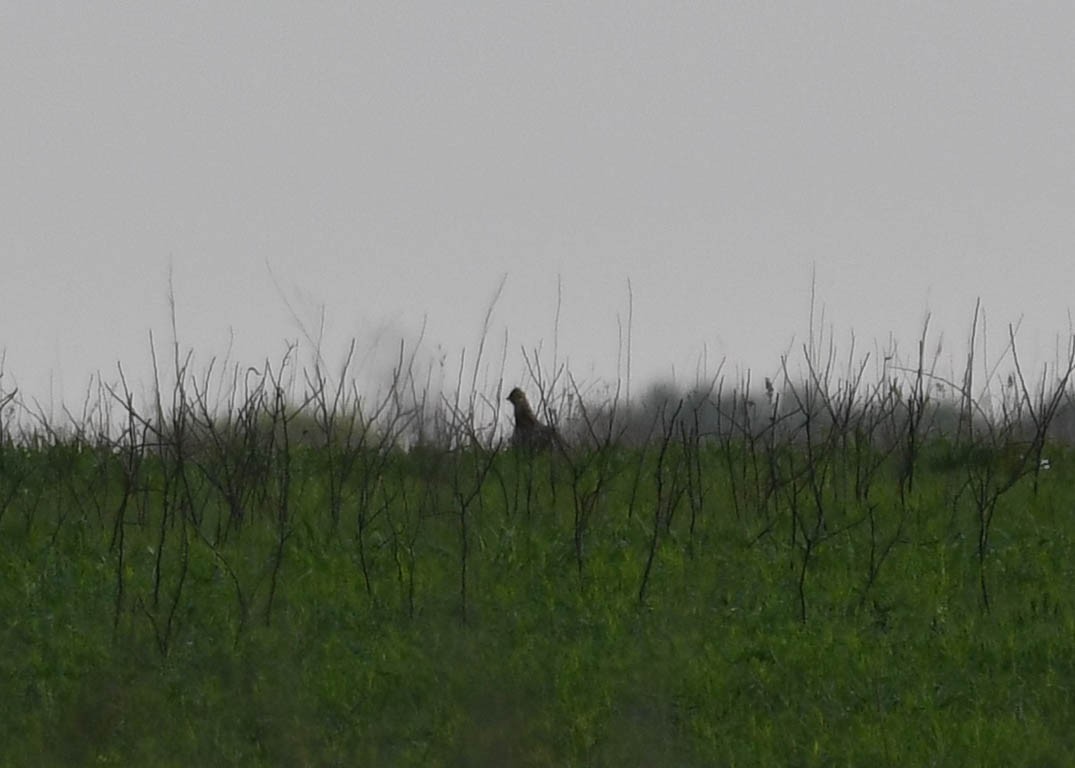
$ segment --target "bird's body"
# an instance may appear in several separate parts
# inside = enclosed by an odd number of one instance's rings
[[[530,449],[544,449],[560,444],[560,439],[555,429],[540,422],[535,415],[524,392],[517,387],[512,389],[506,399],[513,405],[515,426],[512,439],[513,446]]]

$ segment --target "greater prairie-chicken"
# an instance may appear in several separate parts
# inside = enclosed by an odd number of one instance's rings
[[[506,399],[513,405],[515,426],[512,439],[512,444],[517,447],[535,450],[545,449],[561,445],[562,441],[555,429],[540,422],[535,415],[524,392],[517,387],[512,389]]]

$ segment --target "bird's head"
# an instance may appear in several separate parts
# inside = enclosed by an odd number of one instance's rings
[[[507,398],[508,401],[515,405],[519,404],[521,402],[526,402],[526,397],[523,391],[517,387],[512,389]]]

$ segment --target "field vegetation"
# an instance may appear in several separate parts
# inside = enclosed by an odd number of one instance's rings
[[[1038,376],[1023,375],[1012,337],[1002,366],[987,368],[971,356],[959,377],[939,375],[925,330],[914,354],[837,358],[834,345],[809,344],[770,381],[731,380],[719,372],[686,391],[659,387],[636,399],[580,385],[562,367],[482,392],[461,382],[452,395],[433,397],[403,352],[389,386],[371,398],[349,383],[349,360],[331,377],[320,363],[300,368],[291,349],[277,364],[195,372],[177,347],[145,403],[123,380],[91,385],[81,412],[52,421],[13,391],[0,389],[0,765],[276,765],[450,766],[1063,765],[1075,754],[1072,697],[1075,684],[1075,467],[1062,430],[1070,419],[1075,347]],[[518,382],[566,443],[544,453],[507,449],[505,395]]]

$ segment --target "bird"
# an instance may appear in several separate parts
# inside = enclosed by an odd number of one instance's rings
[[[535,415],[524,392],[520,388],[514,387],[506,399],[513,405],[515,426],[512,439],[512,444],[517,447],[533,450],[537,450],[549,448],[555,445],[562,445],[561,439],[554,428],[540,422]]]

